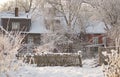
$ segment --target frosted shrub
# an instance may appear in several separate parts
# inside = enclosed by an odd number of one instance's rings
[[[111,50],[111,53],[104,52],[103,55],[107,57],[108,58],[104,60],[109,64],[105,66],[103,64],[103,68],[105,76],[106,77],[120,77],[120,53],[117,53],[119,52],[115,50]]]
[[[41,41],[42,45],[36,48],[37,53],[42,53],[40,52],[48,53],[51,52],[49,53],[54,52],[64,52],[65,51],[65,46],[69,44],[73,43],[73,41],[65,35],[67,34],[64,29],[59,29],[61,30],[58,30],[54,32],[46,34],[43,34],[42,37]],[[62,45],[66,45],[64,46]]]
[[[21,60],[17,60],[16,56],[18,48],[19,49],[21,45],[21,43],[24,37],[19,36],[22,34],[19,32],[14,32],[16,33],[9,32],[11,33],[4,32],[6,33],[0,33],[0,73],[6,73],[7,75],[7,72],[12,71],[13,71],[17,70],[19,66],[22,62],[22,60],[20,61]]]

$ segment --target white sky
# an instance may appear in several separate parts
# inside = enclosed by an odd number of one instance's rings
[[[9,0],[0,0],[0,4],[2,4],[8,1],[11,1]]]

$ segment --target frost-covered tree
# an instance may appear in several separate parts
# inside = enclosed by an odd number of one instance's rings
[[[106,24],[106,28],[108,35],[108,37],[112,39],[114,41],[111,43],[115,43],[112,45],[116,45],[114,46],[119,47],[120,45],[120,33],[119,35],[120,31],[119,29],[120,27],[120,7],[119,9],[120,5],[120,0],[90,0],[92,1],[86,0],[86,2],[93,6],[96,10],[97,12],[98,10],[98,14],[101,20]]]
[[[34,12],[35,9],[43,9],[41,7],[43,6],[44,2],[43,0],[10,0],[12,1],[8,1],[3,4],[2,3],[0,7],[1,11],[14,11],[15,7],[18,7],[20,9],[18,10],[26,13],[33,12]]]
[[[91,5],[84,3],[84,1],[82,0],[74,0],[76,1],[70,0],[59,0],[59,2],[53,1],[53,2],[50,0],[52,2],[48,2],[55,10],[57,15],[56,15],[60,21],[61,25],[65,27],[66,29],[67,27],[66,31],[68,35],[67,34],[68,38],[70,38],[73,42],[73,43],[70,47],[70,48],[75,50],[72,52],[76,51],[77,52],[79,50],[83,50],[83,46],[84,48],[87,42],[87,39],[85,39],[86,29],[89,26],[85,26],[89,23],[90,19],[93,15],[93,11]]]
[[[5,3],[0,5],[0,11],[13,11],[15,6],[14,1],[9,1],[5,2]]]
[[[70,0],[71,1],[63,0],[54,1],[52,0],[46,0],[46,4],[45,2],[44,7],[45,8],[44,10],[45,22],[46,28],[51,31],[51,33],[43,35],[44,42],[43,43],[45,44],[44,48],[49,48],[54,47],[52,48],[56,50],[54,51],[60,52],[76,52],[82,48],[83,47],[82,45],[86,43],[85,39],[83,39],[85,36],[85,30],[87,26],[86,25],[89,21],[89,19],[92,15],[92,10],[89,10],[89,8],[93,8],[91,6],[86,4],[79,0],[74,0],[76,1]],[[42,47],[40,48],[39,46],[39,50],[43,49]],[[46,41],[50,40],[49,41],[49,42]],[[74,51],[72,50],[73,48],[74,50]],[[66,51],[65,50],[66,48]]]
[[[86,3],[85,5],[83,0],[56,0],[58,1],[50,0],[46,0],[50,7],[54,9],[52,10],[56,11],[53,13],[57,14],[55,15],[61,19],[60,23],[61,21],[62,25],[66,26],[68,29],[68,31],[74,30],[71,32],[75,31],[75,28],[78,27],[79,27],[80,30],[84,32],[83,29],[85,29],[85,26],[89,19],[92,15],[89,11],[88,13],[88,9],[85,13],[85,9],[84,11],[83,8],[86,9],[82,6],[87,5]]]
[[[8,76],[6,77],[9,77],[7,73],[7,72],[12,71],[13,71],[17,70],[20,65],[21,65],[22,61],[18,60],[17,61],[16,54],[18,53],[17,50],[20,49],[21,43],[24,37],[22,35],[21,37],[21,32],[10,32],[6,31],[3,27],[0,26],[0,32],[1,30],[0,35],[0,73],[4,73]]]
[[[21,7],[21,9],[23,9],[26,13],[30,12],[33,5],[33,0],[15,0],[16,2],[16,6]]]
[[[37,48],[38,53],[47,52],[47,53],[50,52],[57,52],[55,53],[60,52],[71,52],[68,50],[64,50],[68,48],[65,48],[72,43],[73,43],[71,39],[71,38],[68,37],[67,34],[66,30],[63,28],[58,28],[60,29],[53,32],[42,34],[41,38],[41,42],[43,44]]]

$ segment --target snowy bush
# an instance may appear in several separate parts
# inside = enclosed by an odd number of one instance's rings
[[[65,30],[61,29],[60,30],[46,34],[43,34],[42,36],[41,43],[43,44],[35,49],[39,52],[36,53],[42,53],[40,52],[44,53],[42,52],[49,52],[47,53],[52,52],[64,52],[65,48],[65,46],[69,45],[70,44],[74,42],[69,38],[66,36],[66,34]]]
[[[22,35],[21,37],[21,32],[8,32],[6,31],[2,28],[1,28],[3,32],[0,33],[0,73],[6,73],[7,76],[7,72],[12,71],[13,71],[17,70],[19,66],[22,62],[22,60],[20,61],[19,59],[18,61],[16,57],[17,51],[20,47],[21,45],[21,43],[24,37]]]
[[[81,40],[80,35],[81,34],[70,34],[66,32],[62,31],[57,31],[59,32],[56,32],[45,34],[42,35],[41,44],[42,42],[41,46],[37,47],[35,51],[39,52],[37,53],[46,52],[54,52],[57,53],[55,52],[59,53],[57,52],[62,53],[74,53],[78,51],[78,50],[82,50],[86,43],[85,44],[86,41]]]
[[[109,64],[105,66],[104,64],[103,67],[104,71],[103,69],[105,76],[106,77],[120,77],[120,53],[117,52],[119,51],[113,50],[112,49],[110,53],[104,52],[103,53],[104,56],[108,57],[108,58],[104,60]]]

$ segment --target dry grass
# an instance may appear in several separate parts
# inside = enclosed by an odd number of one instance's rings
[[[117,53],[119,52],[115,50],[111,50],[111,53],[107,54],[109,53],[103,54],[109,57],[108,58],[108,59],[105,60],[109,63],[107,64],[109,65],[103,66],[104,67],[104,71],[105,77],[120,77],[120,53]]]

